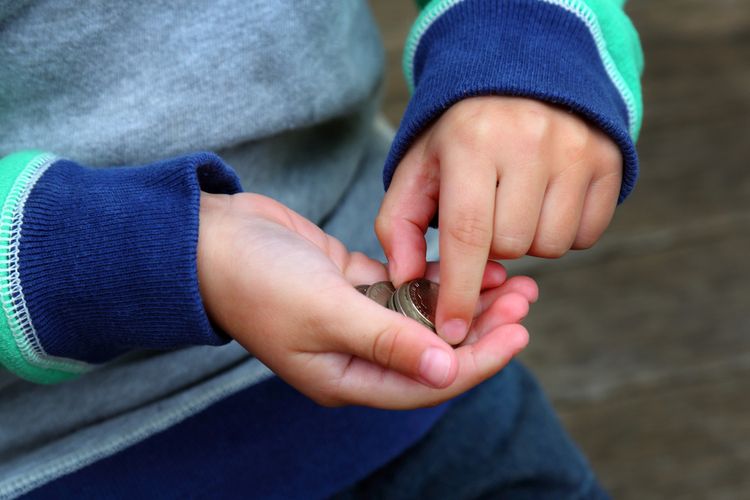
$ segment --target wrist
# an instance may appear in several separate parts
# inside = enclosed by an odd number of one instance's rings
[[[221,271],[217,263],[221,261],[219,254],[224,247],[218,243],[220,238],[219,233],[220,222],[229,200],[229,195],[224,195],[201,192],[200,199],[198,244],[196,251],[196,261],[199,289],[204,309],[209,320],[214,324],[218,324],[218,293]]]

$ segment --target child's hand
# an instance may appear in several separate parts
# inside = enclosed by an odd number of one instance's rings
[[[622,162],[620,151],[614,142],[596,127],[563,109],[530,99],[499,96],[468,98],[454,105],[418,137],[397,168],[376,221],[376,232],[390,263],[390,276],[396,286],[422,275],[426,266],[424,233],[439,207],[439,235],[441,284],[436,319],[437,330],[444,339],[453,344],[462,342],[471,321],[487,259],[514,259],[526,254],[550,258],[562,257],[568,250],[589,248],[596,242],[609,223],[615,209],[621,184]]]
[[[484,274],[482,298],[476,308],[476,320],[465,345],[455,350],[433,333],[416,322],[383,307],[356,291],[352,286],[388,279],[384,265],[359,253],[348,253],[342,244],[299,215],[268,198],[254,194],[214,195],[202,194],[197,268],[203,302],[210,319],[283,379],[315,401],[330,406],[353,404],[398,409],[438,404],[465,391],[500,370],[528,341],[527,331],[519,324],[537,293],[535,282],[525,277],[506,281],[503,266],[493,262]],[[438,281],[437,265],[427,266],[427,277]]]

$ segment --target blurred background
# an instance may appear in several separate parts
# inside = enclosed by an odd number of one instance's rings
[[[520,358],[536,372],[569,432],[585,451],[600,478],[616,500],[685,499],[750,499],[750,2],[746,0],[629,0],[626,10],[640,34],[646,60],[643,88],[645,116],[638,147],[642,171],[633,195],[619,208],[606,234],[592,250],[572,253],[557,262],[528,258],[506,264],[512,274],[528,274],[538,281],[541,296],[525,322],[532,340]],[[388,66],[383,107],[391,122],[398,125],[409,97],[400,65],[403,44],[417,12],[411,0],[369,0],[384,36]]]

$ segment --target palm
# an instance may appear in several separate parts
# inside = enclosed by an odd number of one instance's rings
[[[528,308],[528,299],[513,289],[525,284],[511,281],[504,282],[507,292],[480,311],[472,345],[461,347],[454,352],[441,340],[417,323],[374,303],[356,291],[352,285],[388,279],[383,265],[358,253],[348,253],[342,244],[305,219],[272,200],[254,195],[235,196],[205,212],[202,204],[199,267],[202,294],[211,319],[283,379],[316,401],[330,405],[353,403],[396,408],[435,404],[469,388],[498,370],[525,344],[525,330],[517,324]],[[450,352],[457,362],[446,387],[428,388],[417,374],[422,353],[431,346]],[[484,337],[488,337],[490,350],[481,348]],[[480,329],[498,331],[497,335],[487,336]],[[502,315],[496,303],[505,303]],[[477,361],[488,366],[477,370]]]

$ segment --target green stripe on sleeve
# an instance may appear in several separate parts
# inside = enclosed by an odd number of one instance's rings
[[[413,94],[415,90],[415,85],[413,73],[413,60],[422,37],[433,23],[453,6],[463,0],[418,0],[421,11],[413,25],[406,41],[403,60],[402,62],[404,74],[411,93]]]
[[[627,87],[633,95],[636,117],[635,123],[631,123],[631,135],[635,143],[639,135],[643,116],[643,106],[640,79],[644,66],[644,58],[638,33],[632,23],[623,10],[625,0],[584,0],[596,16],[599,27],[606,43],[606,50],[611,57]],[[573,0],[567,0],[573,3],[577,3]]]
[[[23,206],[30,190],[41,175],[56,159],[51,155],[34,151],[15,153],[0,160],[0,198],[3,202],[0,218],[0,304],[2,308],[0,315],[0,365],[28,380],[40,383],[55,383],[70,379],[90,369],[88,365],[77,361],[57,358],[46,355],[37,340],[23,297],[23,292],[18,275],[18,248],[23,217]]]

